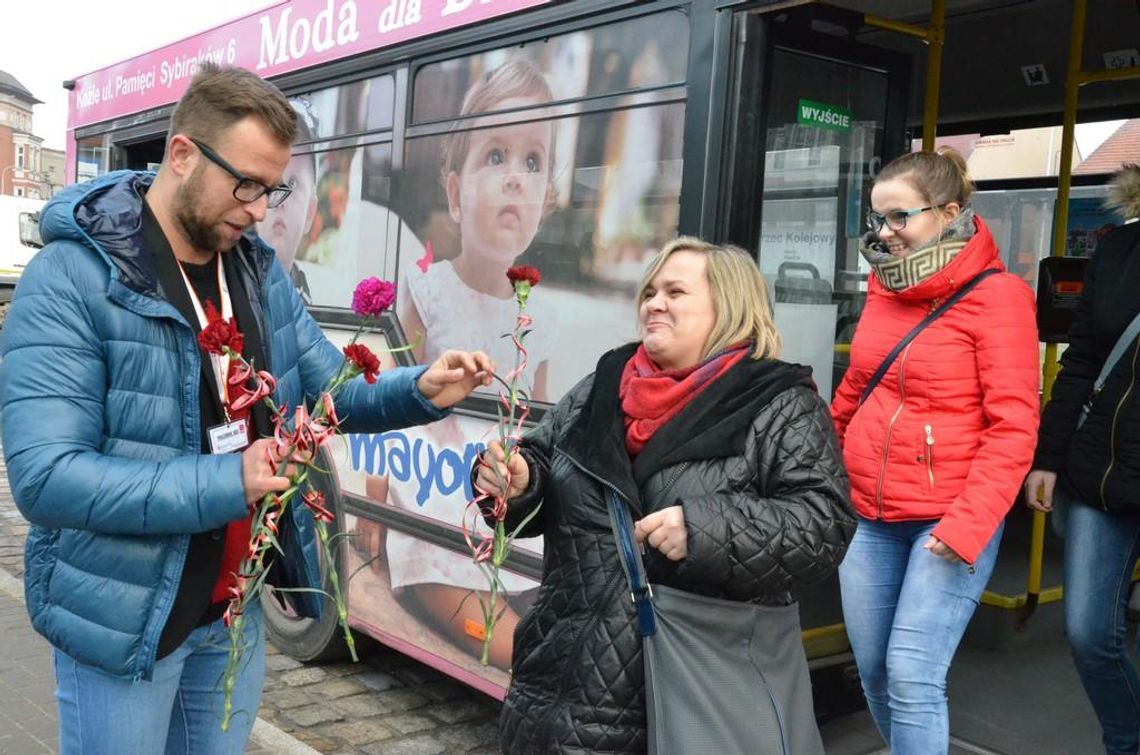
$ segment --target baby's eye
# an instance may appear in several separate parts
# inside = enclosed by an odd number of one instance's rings
[[[486,158],[486,164],[490,166],[496,166],[501,165],[504,161],[504,156],[502,151],[496,148],[489,151]]]
[[[541,171],[542,167],[541,160],[539,156],[533,153],[527,155],[525,162],[526,171],[530,173],[537,173]]]

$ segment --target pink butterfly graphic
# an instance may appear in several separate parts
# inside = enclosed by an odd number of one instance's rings
[[[434,258],[432,245],[429,240],[425,245],[425,251],[423,257],[415,261],[415,263],[423,273],[427,272],[429,266],[432,262]]]

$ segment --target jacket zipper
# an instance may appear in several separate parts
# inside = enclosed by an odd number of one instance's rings
[[[674,473],[664,486],[661,495],[663,499],[672,489],[681,475],[691,463],[687,461],[679,465]]]
[[[926,447],[924,453],[931,490],[933,492],[935,482],[933,464],[933,448],[935,441],[933,434],[933,429],[931,424],[926,424],[924,427]]]
[[[573,647],[569,655],[572,659],[577,657],[587,637],[602,618],[607,599],[616,586],[618,579],[626,580],[624,569],[620,568],[608,578],[603,589],[600,602],[574,641]],[[616,486],[587,469],[572,456],[556,446],[555,451],[569,460],[571,464],[581,472],[611,490],[628,503],[632,503]],[[569,664],[561,677],[557,696],[543,721],[548,721],[559,709],[560,703],[565,698],[569,674],[576,669]]]
[[[901,357],[898,375],[898,381],[900,393],[900,403],[889,421],[883,448],[882,457],[876,492],[877,518],[883,520],[883,497],[886,469],[888,461],[891,435],[894,426],[905,406],[906,399],[905,386],[905,365],[912,344],[908,344]]]
[[[1140,340],[1134,350],[1132,364],[1132,372],[1128,387],[1116,405],[1113,415],[1110,432],[1109,446],[1110,456],[1109,463],[1102,477],[1099,488],[1100,500],[1103,510],[1108,511],[1105,493],[1106,483],[1115,463],[1116,435],[1117,422],[1120,411],[1132,391],[1136,381],[1137,357],[1140,353]]]

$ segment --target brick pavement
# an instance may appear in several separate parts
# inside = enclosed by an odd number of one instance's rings
[[[301,664],[268,647],[266,687],[248,755],[280,755],[318,752],[339,755],[445,755],[494,753],[499,703],[397,652],[380,647],[357,663]],[[3,465],[0,460],[0,755],[32,755],[57,752],[56,720],[49,646],[30,627],[22,600],[23,547],[27,526],[12,502]]]
[[[16,598],[23,586],[19,581],[0,573],[0,687],[0,753],[15,755],[37,755],[57,752],[57,729],[49,645],[30,629],[22,600]]]

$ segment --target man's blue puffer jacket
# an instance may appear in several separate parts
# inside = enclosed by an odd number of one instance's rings
[[[198,407],[200,370],[196,333],[163,294],[156,278],[152,250],[142,248],[140,235],[141,199],[154,174],[122,171],[65,189],[45,207],[40,228],[46,244],[24,271],[0,338],[0,401],[4,449],[11,488],[20,511],[32,524],[25,549],[25,593],[32,624],[56,647],[81,662],[125,678],[150,679],[157,645],[178,589],[191,534],[211,530],[247,514],[240,455],[202,455]],[[339,350],[323,336],[268,247],[251,233],[225,259],[235,261],[261,329],[269,368],[277,380],[277,405],[295,406],[318,395],[344,359]],[[345,431],[375,432],[434,421],[443,415],[414,387],[423,367],[390,369],[372,386],[358,378],[337,397]],[[319,587],[314,527],[304,507],[292,506],[293,578],[303,586]],[[310,593],[297,593],[302,614],[319,615],[319,601]]]

